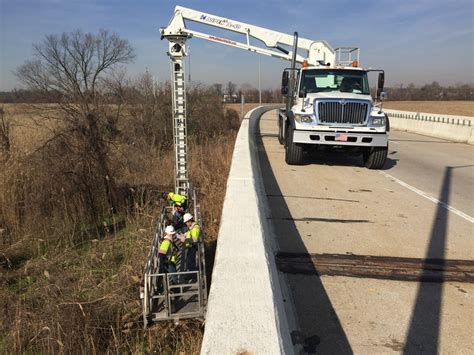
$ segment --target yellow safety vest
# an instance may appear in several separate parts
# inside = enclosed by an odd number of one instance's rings
[[[168,239],[164,239],[160,244],[159,252],[167,255],[168,262],[171,263],[176,264],[176,261],[177,253],[174,247],[172,242]]]
[[[200,226],[196,223],[194,223],[186,233],[185,245],[188,249],[192,247],[200,241]]]
[[[187,200],[186,196],[178,194],[173,192],[169,192],[168,196],[172,203],[179,206],[183,205],[186,201]]]

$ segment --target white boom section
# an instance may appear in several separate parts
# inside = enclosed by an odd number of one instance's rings
[[[287,34],[229,19],[178,6],[176,6],[174,15],[167,27],[160,29],[161,35],[165,37],[178,35],[193,36],[210,41],[227,45],[258,53],[291,61],[292,57],[292,52],[280,46],[293,46],[294,36]],[[298,49],[303,50],[304,55],[297,55],[297,62],[302,63],[306,59],[309,65],[317,66],[323,63],[335,64],[335,51],[325,40],[315,41],[303,38],[298,38]],[[187,20],[206,25],[242,34],[246,36],[246,43],[239,42],[228,39],[210,35],[186,28],[185,20]],[[263,42],[269,49],[254,46],[250,44],[250,36]]]

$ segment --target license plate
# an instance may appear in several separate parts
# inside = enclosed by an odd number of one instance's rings
[[[335,139],[337,141],[347,142],[348,138],[348,135],[346,134],[336,134]]]

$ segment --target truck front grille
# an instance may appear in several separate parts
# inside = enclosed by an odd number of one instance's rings
[[[320,101],[317,105],[317,116],[320,123],[327,123],[334,124],[332,123],[347,124],[364,124],[366,120],[369,107],[368,102],[353,101],[347,100],[335,100],[333,101]]]

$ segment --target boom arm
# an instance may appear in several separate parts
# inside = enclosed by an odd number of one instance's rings
[[[286,60],[291,61],[292,57],[292,53],[280,45],[293,46],[293,35],[278,32],[268,29],[224,18],[179,6],[177,6],[173,17],[167,27],[160,30],[162,37],[190,37],[194,36],[200,38],[210,41],[223,44],[257,53],[279,58]],[[304,50],[304,56],[298,55],[296,57],[297,62],[302,63],[306,59],[308,64],[316,66],[322,63],[329,63],[334,64],[335,60],[335,50],[325,41],[314,41],[302,38],[298,39],[298,49]],[[246,36],[246,43],[239,42],[228,39],[210,35],[186,28],[185,19],[194,22],[242,34]],[[250,45],[250,36],[263,42],[267,48]]]

